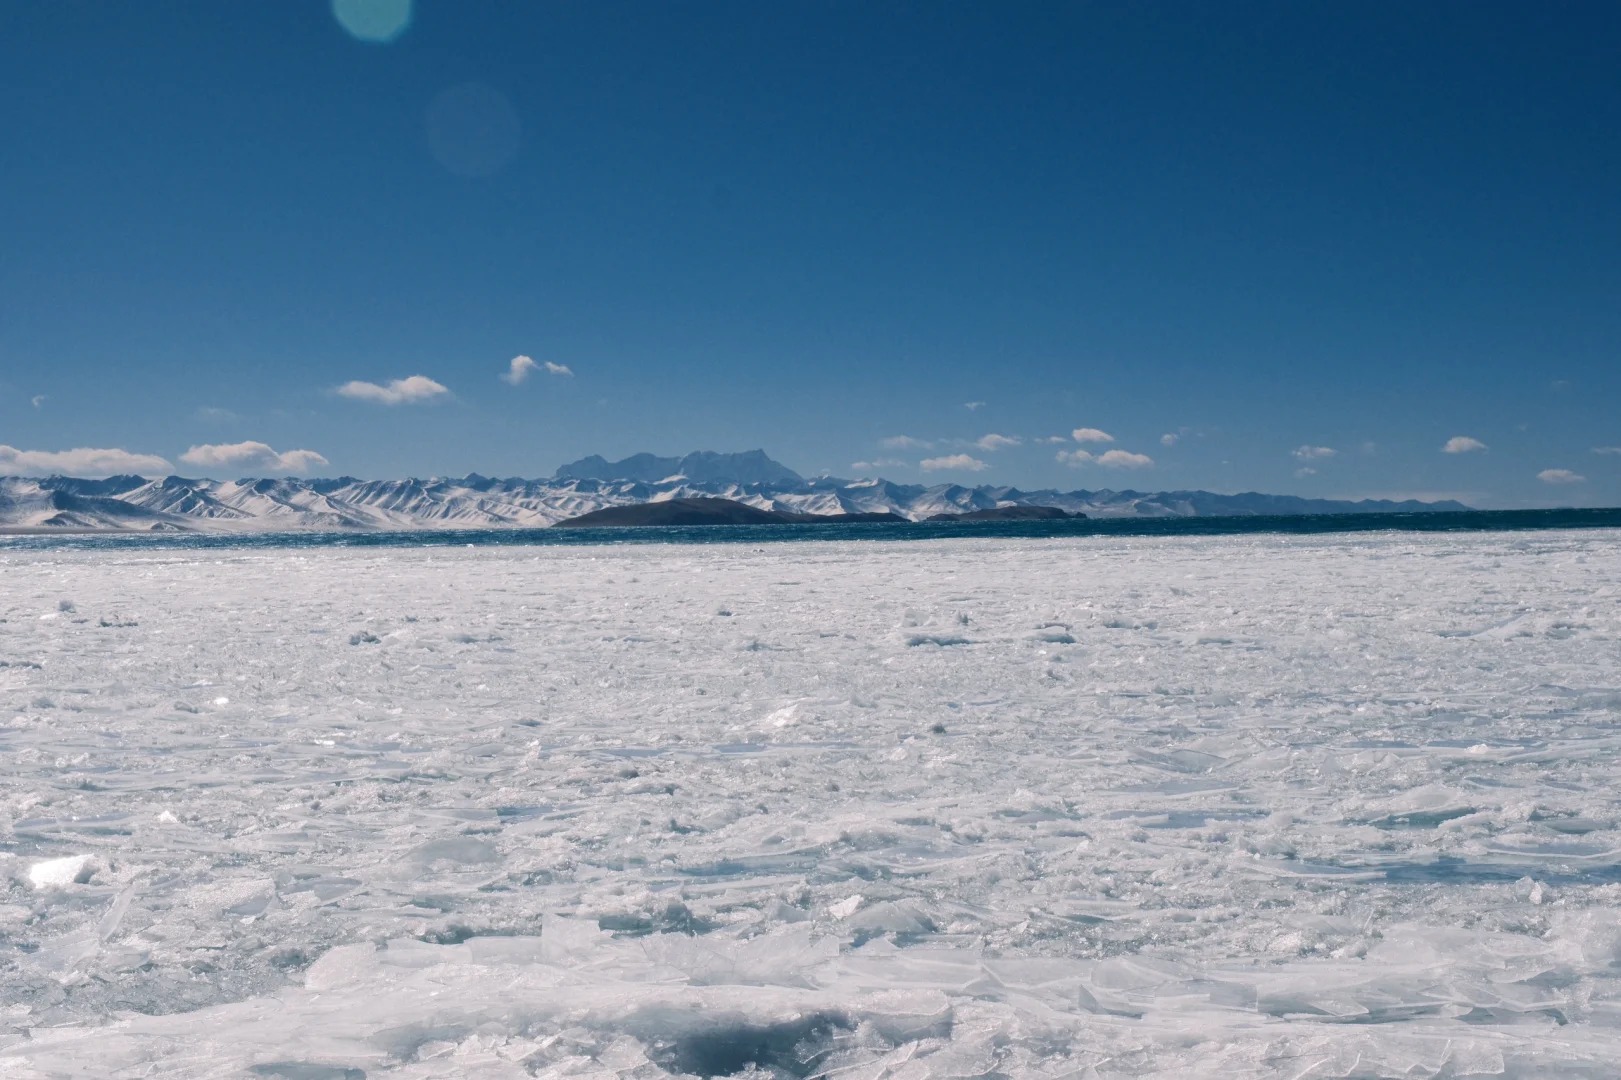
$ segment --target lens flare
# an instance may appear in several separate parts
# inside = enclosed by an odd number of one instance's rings
[[[413,13],[413,0],[332,0],[332,13],[343,29],[358,40],[375,43],[390,43],[409,27]]]
[[[522,138],[522,125],[516,109],[505,95],[485,83],[468,83],[448,88],[440,93],[431,101],[426,114],[427,140],[431,153],[444,168],[457,175],[471,177],[488,176],[500,170],[519,150]]]

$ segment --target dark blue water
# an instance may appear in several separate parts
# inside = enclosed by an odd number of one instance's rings
[[[508,529],[270,533],[241,535],[120,533],[0,537],[0,549],[267,549],[309,547],[369,547],[650,544],[755,544],[790,541],[898,541],[959,538],[1060,538],[1102,536],[1194,536],[1268,534],[1301,535],[1379,532],[1541,531],[1554,529],[1621,528],[1621,508],[1565,510],[1535,510],[1181,518],[1130,518],[1005,522],[942,522],[568,529]]]

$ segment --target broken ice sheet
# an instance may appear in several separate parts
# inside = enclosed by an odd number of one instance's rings
[[[0,1069],[20,1075],[487,1076],[1607,1076],[1621,1055],[1621,940],[1616,711],[1621,699],[1621,538],[1600,533],[1210,537],[629,548],[380,548],[231,551],[0,549],[0,826]],[[79,610],[141,612],[132,626],[54,617],[67,584]]]

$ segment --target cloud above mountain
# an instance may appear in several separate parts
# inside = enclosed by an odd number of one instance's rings
[[[428,401],[449,394],[448,388],[431,378],[421,375],[414,375],[406,378],[390,380],[386,385],[359,380],[352,380],[337,388],[337,394],[356,400],[367,401],[390,406]]]
[[[954,470],[978,472],[989,468],[988,464],[967,454],[956,454],[921,460],[920,467],[926,471],[941,471]]]
[[[126,474],[149,476],[168,474],[173,466],[165,459],[156,455],[136,453],[116,448],[78,448],[62,451],[29,451],[0,444],[0,475],[68,475],[89,478]]]
[[[331,463],[322,455],[312,450],[300,449],[279,452],[263,442],[246,441],[232,444],[209,444],[192,446],[181,457],[182,462],[206,468],[222,467],[302,474]]]
[[[1078,468],[1092,464],[1107,468],[1118,468],[1131,469],[1153,467],[1154,461],[1150,456],[1121,449],[1115,449],[1096,455],[1085,450],[1077,449],[1068,451],[1059,451],[1056,455],[1056,460],[1073,468]]]
[[[501,374],[500,378],[514,387],[525,382],[532,373],[539,371],[555,376],[573,377],[574,373],[570,367],[547,360],[538,362],[526,355],[517,355],[510,361],[508,372]]]
[[[887,468],[905,468],[909,467],[907,462],[896,459],[885,459],[881,458],[873,461],[859,461],[851,463],[851,468],[858,472],[873,472]]]

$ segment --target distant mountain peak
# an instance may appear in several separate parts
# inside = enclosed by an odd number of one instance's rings
[[[632,481],[655,484],[681,478],[696,484],[780,485],[802,485],[805,481],[800,474],[769,457],[762,449],[734,453],[720,453],[712,451],[696,451],[679,458],[640,453],[612,463],[599,455],[592,455],[561,466],[554,474],[555,479],[589,479],[609,481]]]

